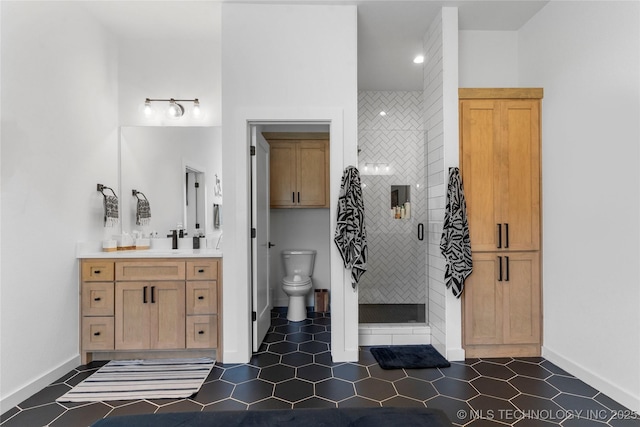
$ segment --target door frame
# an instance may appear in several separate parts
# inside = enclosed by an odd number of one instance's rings
[[[248,134],[249,124],[275,124],[284,123],[301,124],[308,123],[329,125],[331,145],[330,160],[330,205],[334,206],[338,198],[342,175],[345,167],[350,164],[357,165],[357,126],[355,120],[348,120],[349,127],[345,129],[345,110],[341,108],[291,108],[239,107],[232,112],[233,118],[223,132],[223,156],[227,161],[223,162],[223,175],[232,191],[225,194],[225,203],[230,211],[238,214],[229,216],[225,222],[225,232],[234,236],[231,242],[227,239],[224,250],[223,291],[226,309],[223,313],[223,353],[221,358],[224,363],[246,363],[250,360],[252,344],[250,315],[251,299],[251,285],[247,267],[251,263],[249,202],[250,196],[249,168],[250,164],[248,155],[250,139]],[[330,244],[332,329],[331,352],[334,362],[358,361],[358,293],[351,287],[349,271],[345,269],[339,252],[333,243],[333,236],[337,220],[337,209],[330,209],[330,229],[326,231]]]

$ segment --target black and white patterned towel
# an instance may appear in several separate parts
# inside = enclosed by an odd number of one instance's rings
[[[136,218],[136,225],[145,226],[149,225],[151,220],[150,205],[147,199],[137,199]]]
[[[440,243],[440,249],[446,261],[445,282],[447,288],[451,288],[457,299],[462,294],[465,280],[472,272],[472,265],[471,248],[465,200],[461,177],[458,168],[450,168],[443,231]]]
[[[348,166],[345,170],[342,179],[338,202],[337,225],[334,240],[341,254],[345,268],[351,268],[352,286],[355,290],[361,276],[367,270],[367,246],[364,207],[359,172],[354,166]]]
[[[118,203],[118,198],[114,195],[112,196],[108,195],[104,195],[104,227],[113,227],[117,225],[119,220]]]

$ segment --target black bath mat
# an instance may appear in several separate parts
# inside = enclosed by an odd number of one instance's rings
[[[370,350],[382,369],[402,369],[441,368],[450,366],[450,364],[432,345],[409,345],[406,346],[373,347]]]

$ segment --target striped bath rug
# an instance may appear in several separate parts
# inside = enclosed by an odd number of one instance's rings
[[[125,360],[111,361],[55,401],[62,402],[82,402],[172,398],[186,398],[196,393],[200,388],[210,372],[215,362],[209,358],[194,358],[190,359]]]

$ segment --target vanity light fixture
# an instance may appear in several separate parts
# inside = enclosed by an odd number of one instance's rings
[[[363,168],[363,172],[367,174],[375,175],[379,175],[386,174],[390,171],[390,167],[388,163],[365,163]]]
[[[156,99],[146,98],[144,106],[144,112],[145,116],[149,117],[153,115],[154,111],[151,102],[168,102],[169,105],[166,111],[168,116],[172,118],[181,118],[185,113],[185,107],[180,103],[189,102],[193,103],[192,115],[197,118],[200,117],[201,113],[200,103],[198,99],[176,99],[172,98],[168,99]]]

